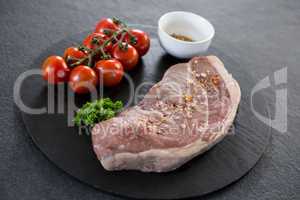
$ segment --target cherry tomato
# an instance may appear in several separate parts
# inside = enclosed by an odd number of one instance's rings
[[[52,84],[58,84],[56,83],[66,82],[68,79],[69,73],[70,71],[65,61],[62,57],[58,56],[50,56],[43,62],[42,69],[42,75],[45,81],[46,80]]]
[[[111,18],[103,18],[105,19],[101,19],[97,24],[94,32],[98,33],[102,33],[105,34],[105,30],[107,30],[113,32],[118,30],[119,28],[120,27],[116,24],[114,22]],[[105,35],[111,35],[112,33],[108,34]]]
[[[103,44],[108,38],[105,34],[101,33],[93,33],[89,35],[83,40],[83,45],[91,49],[94,49],[98,47],[98,46]],[[110,51],[112,47],[112,43],[110,43],[103,49],[106,51]],[[99,44],[97,44],[93,43],[93,38],[96,38],[99,42]]]
[[[129,34],[126,34],[125,39],[125,41],[129,43],[133,46],[135,47],[139,54],[139,56],[141,56],[145,55],[148,51],[150,47],[150,39],[148,35],[148,34],[143,31],[136,29],[131,29],[130,32],[136,39],[136,43],[132,43],[132,42],[131,38]]]
[[[84,65],[81,65],[76,67],[71,71],[69,79],[69,85],[75,93],[80,93],[78,94],[87,93],[91,90],[87,88],[94,87],[97,85],[98,79],[96,74],[94,70],[89,67]]]
[[[124,72],[122,64],[118,60],[114,59],[111,59],[107,60],[102,60],[98,61],[95,65],[95,70],[98,75],[101,78],[99,79],[103,78],[103,82],[104,86],[108,86],[108,87],[117,85],[117,84],[121,82]]]
[[[130,70],[134,68],[137,64],[139,59],[139,56],[137,51],[134,47],[129,44],[128,44],[127,48],[123,48],[120,48],[118,44],[116,44],[113,46],[112,53],[113,57],[121,62],[125,70]],[[124,47],[126,46],[126,43],[122,43]]]
[[[77,47],[70,47],[66,49],[64,53],[64,56],[63,56],[65,60],[69,65],[75,62],[76,62],[76,60],[80,59],[86,56],[86,54],[78,49]]]

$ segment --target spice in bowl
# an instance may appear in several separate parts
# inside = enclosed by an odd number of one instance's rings
[[[169,35],[176,39],[189,42],[193,42],[194,40],[187,36],[179,34],[173,33]]]

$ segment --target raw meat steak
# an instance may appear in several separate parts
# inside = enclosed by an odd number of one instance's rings
[[[241,95],[239,85],[227,71],[221,61],[216,56],[208,56],[206,57],[196,57],[192,59],[187,63],[183,63],[172,66],[166,71],[162,80],[153,86],[138,105],[128,108],[115,117],[97,124],[92,131],[92,139],[94,151],[104,168],[108,170],[138,170],[146,172],[164,172],[173,170],[179,167],[196,156],[204,152],[223,139],[226,135],[235,117]]]

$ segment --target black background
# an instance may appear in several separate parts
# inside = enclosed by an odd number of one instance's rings
[[[299,68],[300,42],[300,2],[296,0],[281,1],[277,0],[215,1],[202,0],[198,1],[103,1],[96,0],[92,1],[73,0],[69,1],[8,1],[0,0],[0,53],[1,63],[0,84],[1,88],[0,99],[0,163],[0,199],[119,199],[121,198],[105,194],[78,182],[59,170],[46,159],[33,144],[27,133],[20,117],[20,113],[13,103],[13,84],[18,75],[31,67],[33,60],[42,52],[54,43],[61,40],[71,34],[91,29],[99,18],[106,16],[117,16],[131,23],[156,25],[159,16],[168,11],[177,10],[185,10],[197,13],[207,18],[215,25],[216,35],[213,42],[215,46],[223,49],[243,67],[247,68],[257,81],[284,67],[288,67],[288,133],[273,132],[271,144],[263,158],[253,170],[239,182],[227,188],[203,198],[210,199],[299,199],[300,183],[300,150],[299,119],[300,105],[299,100],[300,72]],[[264,93],[272,109],[274,102],[274,91],[270,89]]]

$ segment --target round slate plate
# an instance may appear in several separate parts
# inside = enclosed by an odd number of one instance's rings
[[[125,171],[111,172],[104,170],[93,152],[90,137],[84,134],[79,136],[77,127],[67,127],[67,114],[43,114],[33,115],[22,112],[23,117],[27,130],[37,146],[54,164],[75,178],[100,190],[119,195],[130,197],[146,199],[169,199],[193,197],[203,195],[220,189],[236,181],[248,172],[259,160],[269,142],[270,134],[270,128],[256,118],[250,108],[250,92],[254,84],[246,70],[227,55],[213,46],[209,51],[209,54],[214,54],[221,58],[229,72],[236,78],[242,88],[242,97],[236,119],[234,123],[235,130],[233,135],[228,136],[208,152],[192,160],[177,170],[166,173],[143,173],[136,171]],[[183,61],[169,56],[162,50],[157,39],[153,38],[150,51],[142,60],[136,70],[130,73],[136,86],[145,81],[152,82],[158,82],[170,65]],[[47,92],[48,88],[45,82],[39,76],[33,76],[25,80],[21,88],[21,96],[26,105],[36,108],[47,105]],[[81,33],[70,37],[53,45],[39,56],[31,68],[39,68],[43,60],[50,55],[61,55],[64,49],[74,43],[80,42],[87,33]],[[103,91],[105,96],[126,101],[128,97],[128,83],[124,80],[121,85],[115,88]],[[261,94],[255,94],[254,99],[254,108],[265,116],[269,115],[266,102]],[[88,100],[89,96],[76,96],[76,102],[79,107]],[[145,87],[144,93],[148,91]]]

